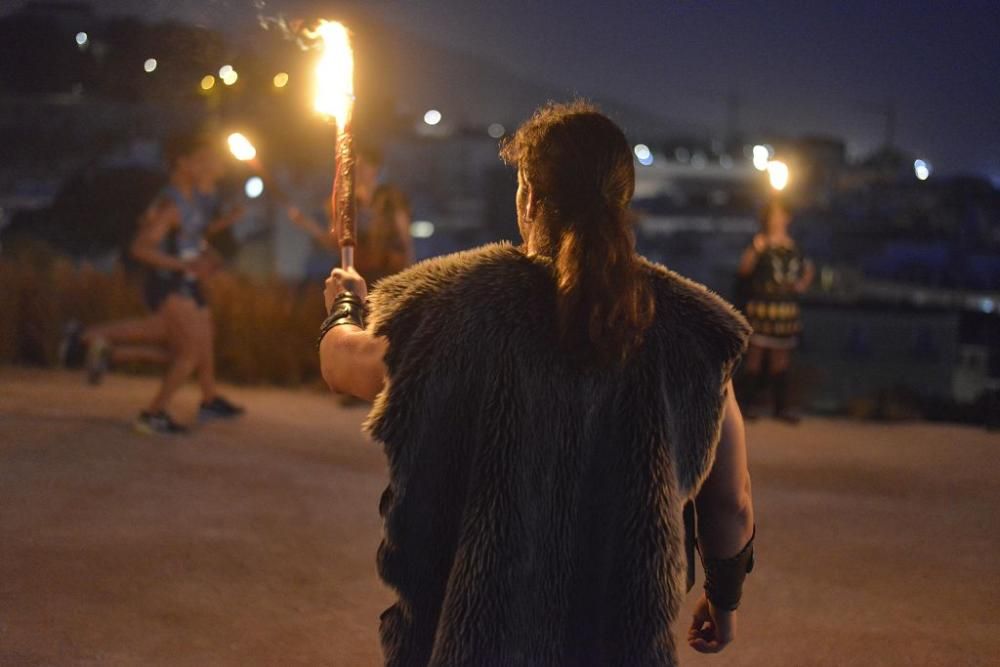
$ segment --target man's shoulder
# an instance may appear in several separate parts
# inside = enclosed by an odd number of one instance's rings
[[[438,297],[451,298],[460,296],[467,301],[494,301],[517,289],[519,283],[525,284],[538,275],[539,264],[525,254],[521,248],[507,243],[495,243],[422,261],[397,274],[380,280],[373,288],[369,298],[370,309],[377,319],[384,319],[415,305]]]
[[[682,330],[720,345],[733,353],[742,352],[749,338],[751,330],[745,318],[726,300],[706,286],[679,274],[662,265],[642,259],[643,270],[649,277],[653,290],[657,313],[655,325],[670,337]]]
[[[521,249],[508,243],[495,243],[468,250],[462,251],[421,261],[399,273],[382,279],[374,286],[373,295],[382,294],[387,297],[400,295],[405,292],[414,294],[434,292],[485,273],[516,271],[518,266],[529,265],[530,261]]]

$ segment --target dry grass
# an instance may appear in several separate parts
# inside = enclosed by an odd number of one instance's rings
[[[74,319],[84,324],[137,316],[145,314],[140,293],[140,279],[120,269],[107,273],[73,263],[42,248],[20,251],[17,257],[0,259],[0,362],[48,366],[57,364],[58,345],[66,323]],[[242,277],[221,273],[211,280],[208,290],[217,325],[217,366],[220,377],[231,382],[294,385],[316,382],[319,374],[314,342],[323,314],[320,286],[298,289],[280,283],[256,284]]]

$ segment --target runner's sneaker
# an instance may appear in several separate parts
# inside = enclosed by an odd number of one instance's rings
[[[99,385],[102,381],[105,374],[109,370],[111,349],[106,339],[98,338],[93,341],[88,347],[86,363],[88,383],[92,385]]]
[[[147,435],[176,435],[185,434],[189,431],[185,426],[176,423],[164,410],[154,414],[143,410],[133,424],[135,430],[140,433]]]
[[[83,365],[85,354],[85,346],[82,339],[83,327],[77,320],[70,320],[64,328],[63,334],[58,351],[59,362],[61,367],[66,368],[78,368]]]
[[[208,402],[202,402],[199,409],[198,421],[208,421],[214,419],[226,419],[238,417],[244,414],[245,410],[242,406],[237,406],[220,396],[217,396]]]

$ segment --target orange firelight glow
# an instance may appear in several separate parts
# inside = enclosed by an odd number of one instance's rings
[[[236,159],[246,162],[252,160],[256,157],[256,149],[246,136],[241,133],[238,132],[228,135],[228,141],[229,148]]]
[[[348,29],[339,22],[322,21],[316,29],[314,34],[323,41],[322,54],[316,68],[317,86],[314,104],[315,109],[325,116],[336,121],[338,132],[343,132],[350,122],[354,99],[354,88],[353,79],[354,61]]]

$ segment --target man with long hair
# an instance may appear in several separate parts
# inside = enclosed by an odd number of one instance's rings
[[[693,649],[715,653],[732,640],[743,581],[752,564],[754,523],[742,419],[729,380],[751,333],[744,319],[716,294],[637,255],[628,210],[634,187],[634,163],[626,137],[616,125],[590,105],[580,102],[542,107],[505,146],[501,155],[518,170],[517,214],[523,246],[495,245],[424,262],[379,283],[371,295],[357,272],[335,270],[327,282],[328,317],[320,332],[322,374],[332,388],[376,401],[365,427],[385,446],[391,480],[380,504],[385,530],[378,556],[379,575],[398,593],[398,601],[381,616],[381,635],[386,665],[674,665],[678,657],[671,629],[685,592],[683,505],[696,498],[698,544],[706,574],[705,589],[686,637]]]

